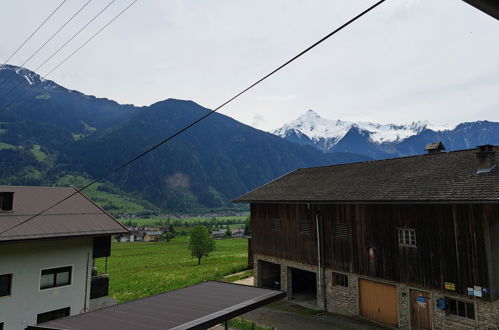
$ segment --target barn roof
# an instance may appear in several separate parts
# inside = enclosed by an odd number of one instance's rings
[[[319,167],[298,169],[264,185],[237,198],[233,202],[294,202],[361,203],[414,202],[418,203],[427,202],[499,202],[499,168],[496,166],[482,173],[477,173],[479,162],[476,149],[451,152],[445,152],[398,158],[383,160]],[[498,146],[483,146],[492,148],[495,154],[499,150]],[[499,154],[495,159],[499,160]]]
[[[75,188],[59,187],[0,186],[0,192],[14,193],[12,211],[0,211],[0,234],[0,242],[34,239],[106,235],[129,232],[128,230],[102,209],[82,194],[78,193],[43,214],[23,223],[26,220],[75,192]]]

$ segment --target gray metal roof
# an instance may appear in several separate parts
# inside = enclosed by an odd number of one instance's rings
[[[234,202],[303,202],[334,203],[417,202],[484,202],[499,203],[499,170],[497,166],[487,173],[477,173],[478,163],[475,149],[451,152],[438,153],[376,161],[364,162],[302,169],[298,169],[237,198]],[[497,155],[495,160],[499,160],[498,146],[495,147]]]
[[[285,297],[285,293],[278,291],[258,288],[236,284],[213,281],[207,282],[114,306],[95,311],[44,323],[27,329],[68,329],[72,330],[95,329],[141,329],[145,330],[162,329],[205,329],[242,314],[258,308]]]
[[[0,212],[0,232],[13,228],[0,235],[0,242],[20,240],[67,237],[80,236],[89,236],[124,233],[129,231],[102,209],[82,194],[77,194],[45,213],[16,227],[12,228],[66,197],[75,192],[75,188],[45,187],[0,186],[0,192],[14,192],[13,211]]]

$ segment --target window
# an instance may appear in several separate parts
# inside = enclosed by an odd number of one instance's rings
[[[349,236],[349,231],[348,224],[346,223],[334,223],[334,236],[338,238],[348,238]]]
[[[3,274],[5,275],[0,275],[0,297],[4,296],[8,296],[11,295],[12,274]]]
[[[70,315],[70,308],[68,307],[66,308],[60,309],[47,312],[43,313],[37,315],[37,324],[38,324],[65,317]]]
[[[0,192],[0,211],[11,211],[13,207],[13,192]]]
[[[273,218],[275,219],[272,219],[272,223],[271,226],[273,231],[281,231],[282,227],[281,220],[277,218]]]
[[[348,275],[340,273],[334,272],[333,273],[333,285],[346,287],[350,286],[348,284]]]
[[[415,229],[398,228],[399,240],[399,244],[402,245],[407,246],[416,247],[416,233]]]
[[[40,289],[45,289],[49,288],[62,286],[71,284],[71,272],[72,266],[66,266],[68,267],[63,267],[51,269],[42,270],[41,274]]]
[[[0,330],[3,330],[4,328],[4,323],[2,323],[4,322],[0,323]]]
[[[303,222],[299,223],[299,232],[303,234],[310,234],[311,232],[311,226],[310,222]]]
[[[451,298],[446,297],[448,306],[448,314],[453,315],[473,320],[475,319],[475,314],[474,303],[471,302],[467,302]]]

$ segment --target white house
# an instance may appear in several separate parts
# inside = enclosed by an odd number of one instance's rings
[[[29,326],[66,316],[78,314],[115,303],[113,299],[107,297],[109,279],[106,274],[98,275],[93,266],[95,259],[109,256],[111,247],[111,235],[129,232],[111,216],[83,195],[77,194],[40,216],[32,217],[50,206],[75,192],[74,188],[26,187],[0,186],[0,329],[9,330],[24,329]]]

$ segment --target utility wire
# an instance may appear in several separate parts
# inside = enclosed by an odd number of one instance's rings
[[[106,5],[103,9],[81,28],[68,40],[62,45],[43,62],[37,67],[32,71],[36,72],[50,60],[57,54],[68,44],[75,38],[86,28],[97,18],[108,8],[117,0],[112,0],[111,2]],[[22,86],[23,81],[20,81],[8,91],[6,95],[7,96],[13,91],[17,89],[21,84]],[[11,104],[21,96],[25,94],[22,92],[19,96],[13,99],[13,101],[9,102],[7,106],[6,107]]]
[[[61,46],[41,64],[32,71],[36,72],[51,59],[57,54],[69,43],[76,37],[86,28],[97,18],[109,7],[117,0],[113,0],[108,4],[96,15],[86,24],[80,29],[67,41]]]
[[[223,107],[265,80],[314,48],[334,35],[387,0],[381,0],[376,3],[342,25],[325,36],[278,67],[232,97],[214,109],[189,124],[163,140],[155,145],[149,148],[140,154],[113,169],[106,174],[94,180],[83,187],[40,212],[17,224],[1,232],[0,235],[38,217],[53,208],[67,200],[75,195],[80,193],[87,188],[100,181],[106,178],[137,160],[166,143],[216,112]]]
[[[93,1],[94,0],[89,0],[72,16],[46,41],[26,60],[20,65],[21,68],[35,56],[57,35],[60,31],[76,17],[89,3]],[[12,71],[10,75],[0,84],[0,87],[14,75],[14,71]],[[11,89],[8,93],[10,93]]]
[[[139,0],[134,0],[117,15],[104,26],[93,35],[84,43],[72,53],[51,70],[43,77],[45,77],[50,74],[57,69],[76,53],[87,44],[92,40],[106,28],[133,5]]]
[[[30,35],[5,61],[0,67],[2,67],[9,62],[10,59],[17,54],[17,53],[38,31],[60,8],[67,0],[63,0],[51,13]]]
[[[63,60],[45,75],[40,77],[40,79],[44,79],[54,71],[57,69],[70,58],[74,55],[82,48],[92,40],[99,34],[108,26],[118,18],[134,4],[139,0],[134,0],[126,7],[115,16],[104,26],[100,29],[88,39],[78,48]],[[5,109],[17,101],[21,97],[28,92],[28,89],[23,90],[18,96],[14,98],[4,106],[1,108]],[[106,6],[97,16],[99,15],[116,0],[114,0]],[[20,85],[22,83],[19,83],[11,89],[9,93]],[[61,49],[59,49],[55,52],[57,52]],[[80,30],[77,34],[81,32]],[[46,63],[44,62],[42,65]]]

